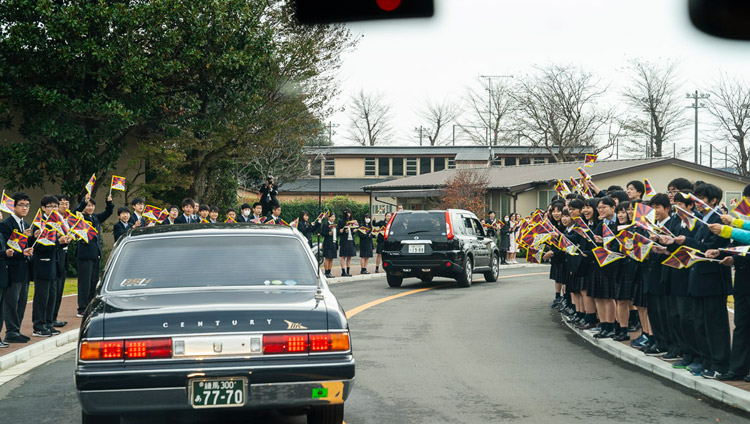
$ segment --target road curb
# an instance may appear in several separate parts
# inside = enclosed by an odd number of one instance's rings
[[[582,338],[598,348],[620,359],[673,382],[697,391],[706,396],[730,406],[750,412],[750,393],[746,391],[716,380],[706,379],[699,376],[695,376],[681,369],[673,369],[670,363],[657,358],[644,355],[641,351],[631,348],[611,339],[595,339],[592,332],[579,330],[569,323],[563,317],[562,321],[573,331],[579,334]]]
[[[79,329],[72,330],[33,344],[6,355],[0,356],[0,371],[5,370],[13,366],[27,361],[45,352],[78,340]]]
[[[353,275],[349,277],[335,277],[332,279],[327,279],[328,284],[338,284],[348,282],[360,281],[373,279],[385,277],[385,272],[380,272],[378,273],[374,273],[363,275]],[[531,268],[535,268],[548,267],[548,264],[535,264],[521,263],[519,264],[503,265],[500,267],[500,271],[514,269]]]

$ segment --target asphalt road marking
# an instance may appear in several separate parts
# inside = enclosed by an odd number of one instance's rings
[[[347,319],[349,319],[361,312],[386,302],[409,295],[426,291],[446,286],[455,283],[450,283],[448,284],[442,284],[430,287],[417,289],[378,299],[356,307],[346,312]],[[498,279],[504,279],[527,276],[544,275],[548,275],[550,272],[540,272],[536,273],[516,274],[504,276],[499,276]]]

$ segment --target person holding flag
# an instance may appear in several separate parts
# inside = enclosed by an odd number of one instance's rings
[[[0,318],[3,315],[3,301],[4,293],[5,289],[9,286],[10,282],[9,283],[8,267],[6,259],[5,250],[7,249],[6,240],[0,232],[0,249],[4,254],[0,254]],[[8,348],[9,344],[2,341],[2,338],[0,338],[0,348]],[[0,330],[2,330],[3,323],[1,318],[0,319]]]
[[[384,242],[384,235],[385,227],[390,220],[393,214],[392,212],[386,212],[383,220],[374,223],[375,226],[379,227],[376,242],[377,242],[376,249],[376,260],[375,273],[379,273],[379,267],[382,262],[382,254]]]
[[[275,203],[271,208],[271,212],[266,218],[263,224],[276,225],[284,225],[284,221],[280,218],[281,210],[281,206]]]
[[[359,239],[360,253],[360,260],[361,274],[370,274],[367,270],[369,259],[373,257],[372,225],[370,214],[364,214],[364,226],[360,227],[356,232]]]
[[[596,246],[591,236],[584,231],[580,236],[584,239],[579,245],[582,257],[579,267],[580,291],[586,313],[584,320],[576,327],[585,330],[593,330],[598,328],[597,309],[595,300],[591,295],[595,281],[595,273],[599,272],[594,255],[593,250]],[[571,215],[575,220],[574,210],[577,206],[581,206],[579,219],[588,228],[596,228],[599,223],[598,216],[595,211],[598,206],[598,201],[594,199],[586,199],[579,204],[575,201],[571,201],[569,206]]]
[[[193,215],[194,211],[194,207],[195,201],[191,198],[184,198],[181,204],[183,214],[177,217],[174,221],[175,224],[184,224],[197,223],[197,221],[194,221]]]
[[[350,271],[351,258],[356,255],[356,249],[353,232],[355,229],[352,224],[357,223],[353,219],[351,210],[345,209],[342,214],[342,218],[339,222],[338,227],[339,234],[341,238],[340,245],[340,250],[339,254],[341,258],[340,262],[342,269],[342,276],[351,276]],[[359,227],[358,223],[355,227]]]
[[[129,216],[128,223],[130,224],[131,228],[146,227],[147,223],[145,218],[143,214],[145,207],[145,199],[141,197],[136,197],[131,201],[131,205],[133,209],[133,213]]]
[[[309,223],[309,214],[305,210],[301,211],[297,220],[297,228],[306,238],[310,247],[313,248],[312,236],[314,232],[318,231],[321,225],[322,218],[320,217],[317,218],[314,223]]]
[[[328,278],[333,278],[332,272],[333,259],[337,257],[338,245],[337,246],[338,232],[337,225],[335,219],[335,213],[331,212],[328,216],[328,220],[321,225],[320,235],[323,239],[323,252],[325,276]]]
[[[61,305],[65,282],[67,276],[68,254],[69,243],[65,244],[58,243],[56,251],[57,275],[54,292],[55,294],[55,300],[53,310],[53,327],[62,327],[67,325],[67,321],[58,321],[59,310]],[[58,203],[58,213],[65,219],[70,213],[70,201],[68,196],[63,194],[57,194]],[[71,243],[76,238],[72,235],[66,219],[64,227]]]
[[[6,243],[5,259],[8,270],[8,285],[3,290],[3,317],[5,325],[5,336],[4,343],[27,343],[31,338],[20,333],[20,331],[25,312],[28,295],[30,277],[29,272],[29,263],[33,254],[33,249],[28,243],[28,238],[33,235],[31,227],[24,219],[28,214],[30,207],[30,197],[22,192],[16,192],[11,195],[14,205],[13,213],[0,223],[0,232]],[[15,239],[24,239],[24,244],[19,243],[17,250],[10,247],[10,242]]]
[[[79,241],[77,247],[78,271],[78,304],[77,317],[83,317],[86,308],[94,296],[99,274],[100,261],[103,254],[101,239],[101,224],[105,221],[113,214],[114,208],[111,195],[106,198],[106,207],[104,211],[95,215],[96,201],[87,193],[83,200],[76,208],[76,212],[82,212],[82,220],[88,221],[96,233],[88,242],[83,241]]]
[[[554,283],[555,293],[555,299],[551,306],[553,308],[565,300],[565,308],[570,308],[572,305],[572,299],[570,299],[570,295],[567,291],[562,295],[563,287],[566,281],[565,262],[565,252],[559,248],[559,234],[556,232],[551,235],[554,241],[549,244],[554,248],[544,253],[543,260],[550,260],[551,263],[549,277]],[[550,217],[549,221],[554,228],[561,234],[566,230],[562,225],[561,220],[565,206],[564,201],[556,201],[550,205]],[[515,222],[510,225],[515,226]]]
[[[616,304],[614,299],[615,283],[616,277],[620,267],[620,261],[614,260],[607,263],[603,262],[599,263],[599,267],[594,267],[594,282],[589,295],[594,299],[601,323],[601,331],[593,337],[597,338],[610,338],[621,334],[622,330],[615,320]],[[599,221],[593,231],[594,242],[608,252],[612,252],[619,249],[611,245],[616,243],[613,235],[617,230],[617,223],[615,215],[615,201],[609,197],[598,198],[597,209]]]
[[[209,223],[219,223],[218,218],[220,210],[217,206],[211,206],[209,210],[209,218],[208,216]]]

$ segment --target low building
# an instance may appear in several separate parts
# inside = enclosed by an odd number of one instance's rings
[[[570,177],[581,178],[577,168],[583,166],[583,161],[577,162],[554,163],[509,167],[494,166],[484,169],[477,169],[473,172],[486,172],[489,182],[485,199],[485,210],[494,210],[500,215],[516,212],[527,214],[536,208],[545,208],[557,193],[553,188],[559,178],[567,182]],[[629,181],[647,178],[657,192],[664,192],[672,178],[683,177],[695,181],[699,180],[717,185],[724,190],[724,201],[728,204],[734,199],[740,198],[743,188],[750,183],[750,178],[674,158],[646,158],[642,159],[612,160],[596,162],[592,168],[584,168],[598,187],[605,189],[612,185],[626,186]],[[443,187],[453,178],[457,170],[452,169],[372,184],[363,188],[375,203],[381,198],[394,199],[406,209],[430,209],[439,207]]]

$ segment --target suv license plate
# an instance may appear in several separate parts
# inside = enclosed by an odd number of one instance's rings
[[[409,247],[408,252],[411,253],[424,253],[425,251],[425,245],[421,244],[410,244]]]
[[[190,388],[191,404],[193,408],[206,408],[239,407],[245,405],[246,401],[246,394],[245,390],[247,379],[243,377],[235,377],[231,378],[201,379],[190,379]]]

